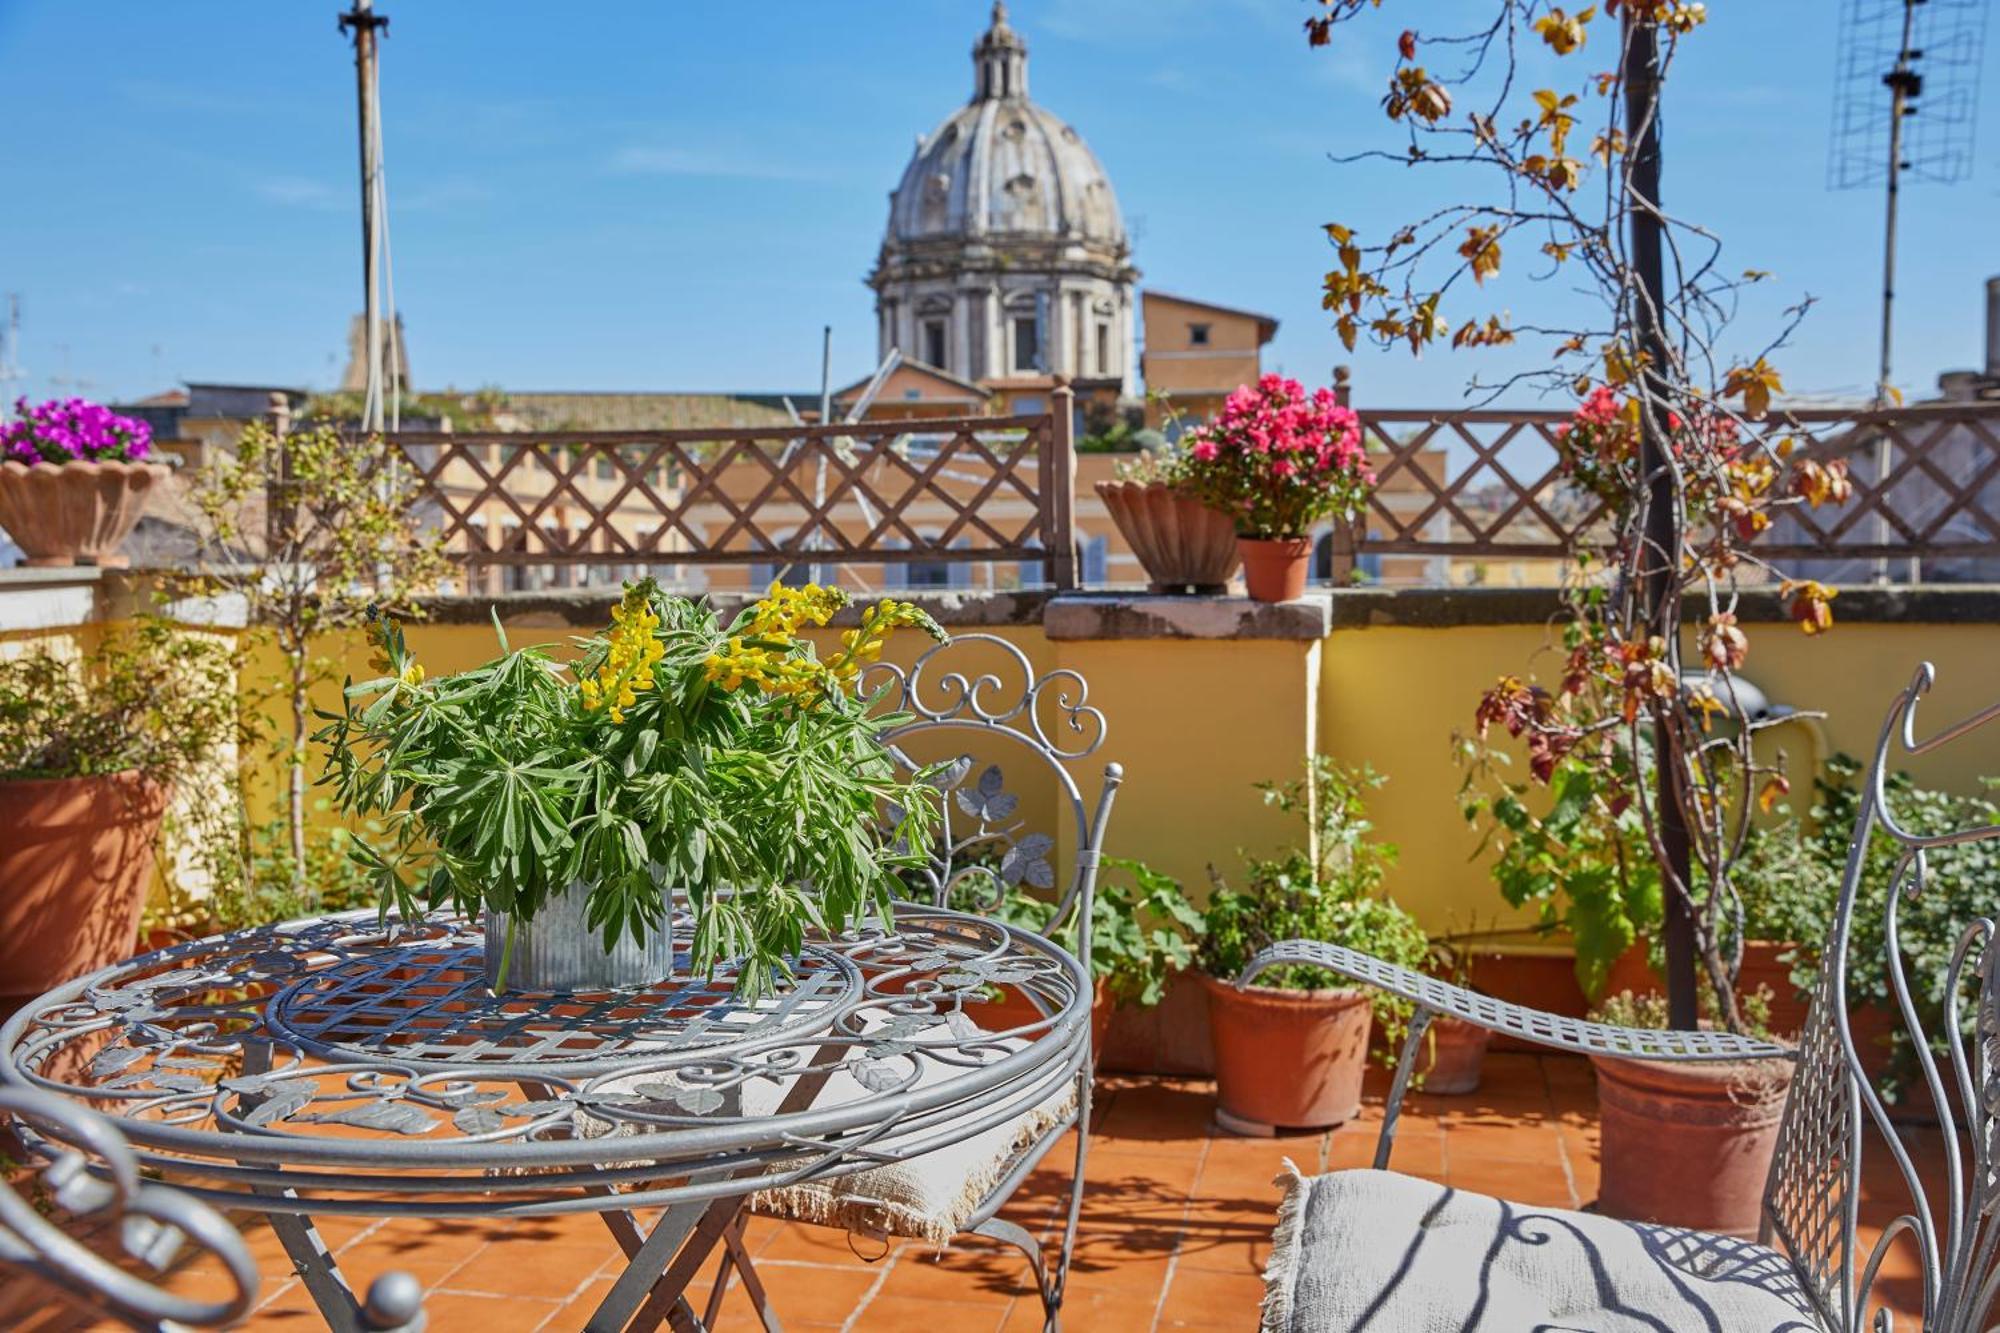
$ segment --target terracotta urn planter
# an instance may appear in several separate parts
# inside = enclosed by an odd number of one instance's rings
[[[1157,593],[1221,593],[1238,568],[1239,560],[1232,520],[1198,500],[1178,494],[1162,482],[1098,481],[1094,487],[1118,529],[1147,572],[1150,589]]]
[[[1252,600],[1274,603],[1295,600],[1305,593],[1312,552],[1311,538],[1285,538],[1268,540],[1238,537],[1237,547],[1242,559],[1247,593]]]
[[[171,469],[161,464],[105,460],[27,464],[11,459],[0,463],[0,525],[20,548],[30,566],[70,566],[82,562],[107,567],[124,567],[130,561],[116,551],[140,518],[152,491],[166,479]]]
[[[151,876],[166,791],[135,772],[103,777],[0,782],[0,933],[0,1001],[26,999],[134,954],[140,915]]]
[[[1477,1090],[1481,1082],[1484,1058],[1492,1035],[1490,1030],[1448,1015],[1439,1015],[1430,1024],[1416,1062],[1416,1072],[1422,1076],[1421,1092],[1439,1095],[1465,1095]]]
[[[1297,991],[1255,986],[1241,988],[1202,974],[1207,996],[1215,1055],[1219,1126],[1237,1133],[1269,1135],[1280,1129],[1316,1129],[1344,1123],[1357,1115],[1373,1017],[1367,990],[1356,988]]]
[[[1775,1146],[1784,1099],[1794,1071],[1790,1060],[1733,1063],[1671,1063],[1592,1055],[1597,1072],[1601,1138],[1599,1210],[1610,1216],[1752,1238],[1758,1233],[1760,1202]]]
[[[1745,942],[1738,978],[1738,995],[1753,993],[1763,986],[1771,992],[1769,1026],[1773,1034],[1782,1037],[1795,1037],[1803,1028],[1809,1009],[1809,997],[1801,997],[1791,979],[1792,964],[1780,960],[1798,946],[1780,941],[1749,940]]]

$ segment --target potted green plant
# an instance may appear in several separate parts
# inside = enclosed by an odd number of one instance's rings
[[[1231,393],[1215,418],[1184,436],[1185,462],[1180,473],[1182,488],[1233,519],[1249,597],[1262,601],[1289,601],[1303,595],[1312,552],[1311,529],[1321,519],[1351,520],[1359,515],[1375,483],[1366,460],[1357,416],[1324,387],[1308,393],[1298,381],[1267,373],[1253,386],[1244,384]]]
[[[834,931],[889,906],[899,872],[927,857],[940,811],[928,770],[906,772],[879,739],[908,716],[878,711],[856,683],[897,626],[914,626],[941,640],[944,632],[917,606],[886,600],[869,607],[824,661],[803,630],[825,625],[847,600],[837,588],[776,586],[725,624],[705,605],[665,593],[649,578],[627,586],[608,632],[583,642],[577,659],[560,664],[539,648],[509,649],[481,667],[428,679],[394,621],[372,623],[380,677],[348,687],[344,708],[318,733],[339,810],[381,821],[382,835],[356,834],[353,852],[370,868],[385,903],[407,915],[444,905],[485,921],[488,983],[495,989],[600,989],[651,984],[672,972],[671,905],[683,893],[694,918],[687,951],[698,973],[733,964],[739,991],[759,996],[782,984],[809,926]]]
[[[1137,860],[1106,856],[1093,899],[1090,961],[1094,985],[1092,1013],[1093,1055],[1100,1060],[1113,1008],[1120,1006],[1152,1007],[1161,1000],[1170,977],[1190,965],[1195,957],[1192,941],[1203,930],[1203,919],[1187,900],[1178,882]],[[1002,899],[997,915],[1008,924],[1047,934],[1055,904],[1017,885]],[[1002,989],[991,1006],[974,1017],[984,1026],[1002,1032],[1035,1020],[1028,1000],[1016,991]],[[1074,952],[1076,927],[1072,920],[1049,937]]]
[[[1611,1217],[1644,1219],[1747,1238],[1758,1235],[1762,1197],[1793,1072],[1792,1061],[1671,1062],[1591,1055],[1597,1079],[1600,1140],[1599,1209]],[[1672,1028],[1665,995],[1622,992],[1606,997],[1592,1016],[1619,1027]],[[1742,1033],[1769,1039],[1770,992],[1740,988],[1735,995]],[[1711,1001],[1704,1001],[1703,1026],[1721,1028]]]
[[[1324,755],[1314,755],[1302,780],[1260,786],[1266,802],[1305,824],[1308,843],[1267,858],[1246,857],[1241,889],[1233,888],[1211,868],[1211,895],[1202,915],[1198,952],[1199,977],[1207,993],[1216,1067],[1219,1123],[1237,1132],[1270,1133],[1277,1128],[1323,1127],[1344,1122],[1357,1113],[1372,1024],[1377,1016],[1396,1029],[1408,1014],[1407,1004],[1379,990],[1357,986],[1315,967],[1286,966],[1265,971],[1252,986],[1234,984],[1257,950],[1284,939],[1308,939],[1346,946],[1410,968],[1423,965],[1430,940],[1416,920],[1381,892],[1384,875],[1395,859],[1395,847],[1375,839],[1366,811],[1366,794],[1384,781],[1370,770],[1346,770]]]
[[[0,910],[0,1003],[41,994],[61,982],[109,965],[132,954],[159,841],[162,818],[175,786],[195,773],[233,733],[236,699],[228,645],[223,641],[148,618],[113,631],[80,660],[44,644],[0,663]]]
[[[82,399],[50,400],[31,408],[24,397],[16,401],[17,420],[0,427],[0,524],[22,550],[29,566],[70,566],[79,562],[122,567],[129,561],[115,552],[140,518],[150,492],[168,477],[169,467],[149,460],[152,432],[147,424]]]

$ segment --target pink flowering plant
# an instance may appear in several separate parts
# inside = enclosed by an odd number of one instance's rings
[[[1176,481],[1179,489],[1232,516],[1240,536],[1264,540],[1306,537],[1318,520],[1331,516],[1348,520],[1359,514],[1375,483],[1366,461],[1357,416],[1324,387],[1308,393],[1298,381],[1267,373],[1253,386],[1243,385],[1230,394],[1218,416],[1184,436]]]
[[[45,463],[60,464],[89,461],[139,461],[150,452],[151,430],[147,423],[113,413],[109,408],[74,396],[65,400],[52,399],[31,408],[24,397],[15,401],[17,420],[0,427],[0,458],[30,465]]]

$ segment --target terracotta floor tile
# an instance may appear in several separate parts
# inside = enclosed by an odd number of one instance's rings
[[[608,1240],[605,1246],[590,1249],[572,1245],[536,1245],[531,1252],[518,1249],[512,1240],[491,1244],[453,1271],[439,1285],[453,1291],[493,1295],[553,1298],[560,1304],[604,1270],[614,1278],[623,1266],[623,1256]],[[531,1261],[523,1261],[526,1253],[532,1253]]]
[[[994,1333],[1008,1316],[1008,1311],[1000,1306],[905,1298],[871,1301],[854,1327],[867,1333]]]
[[[772,1308],[786,1326],[799,1322],[841,1323],[859,1308],[884,1278],[884,1269],[854,1261],[842,1267],[758,1261],[757,1266]],[[753,1307],[739,1285],[725,1295],[723,1310],[748,1313]],[[706,1282],[696,1285],[701,1301],[706,1301],[710,1287]]]
[[[506,1297],[437,1292],[425,1298],[426,1333],[498,1333],[502,1330],[534,1330],[562,1307],[560,1302],[517,1296]]]
[[[913,1247],[901,1253],[880,1287],[879,1299],[912,1298],[963,1302],[972,1304],[1005,1306],[1017,1297],[1034,1295],[1035,1285],[1025,1257],[1015,1248],[987,1244],[976,1240],[961,1240],[941,1255],[927,1247]]]
[[[1255,1327],[1263,1290],[1261,1274],[1220,1273],[1183,1267],[1176,1270],[1161,1307],[1161,1326],[1166,1327],[1187,1324],[1202,1326],[1229,1326],[1247,1330]]]

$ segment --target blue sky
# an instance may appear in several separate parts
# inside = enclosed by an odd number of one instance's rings
[[[795,389],[817,384],[820,325],[833,325],[838,379],[865,375],[874,358],[871,298],[864,286],[894,184],[914,142],[969,94],[969,50],[988,8],[975,0],[539,5],[502,0],[381,0],[394,22],[384,48],[383,88],[396,281],[418,384],[556,389]],[[328,385],[338,374],[347,319],[360,307],[352,59],[328,3],[0,0],[0,78],[9,93],[0,146],[0,290],[22,294],[24,391],[128,397],[186,379]],[[1030,43],[1033,94],[1083,132],[1110,172],[1148,285],[1277,314],[1283,325],[1268,362],[1312,381],[1351,361],[1360,403],[1408,405],[1456,402],[1479,363],[1472,354],[1342,353],[1317,306],[1329,218],[1381,234],[1440,189],[1400,167],[1333,165],[1327,155],[1392,142],[1375,104],[1397,30],[1414,17],[1440,32],[1477,0],[1399,0],[1332,50],[1308,50],[1300,31],[1306,0],[1017,0],[1012,20]],[[1726,238],[1730,266],[1772,269],[1774,288],[1743,315],[1746,342],[1801,293],[1821,302],[1781,363],[1794,390],[1861,392],[1873,377],[1881,204],[1878,192],[1828,193],[1824,184],[1836,33],[1831,0],[1720,0],[1671,87],[1666,201]],[[1989,41],[1977,173],[1967,184],[1907,191],[1897,380],[1920,389],[1980,357],[1982,279],[2000,271],[2000,41]],[[1521,317],[1568,298],[1518,279],[1492,296]]]

